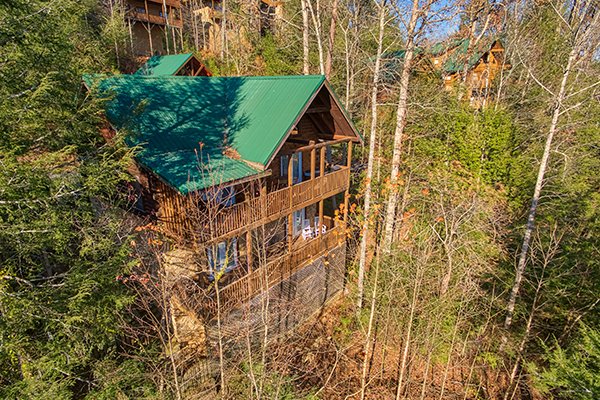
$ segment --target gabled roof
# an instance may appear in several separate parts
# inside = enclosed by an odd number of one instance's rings
[[[429,55],[434,57],[438,57],[448,53],[448,57],[442,65],[441,71],[446,74],[453,74],[463,70],[470,40],[466,38],[455,38],[440,42],[435,43],[425,50],[418,47],[414,50],[416,55]],[[383,71],[384,80],[395,81],[403,63],[406,51],[405,49],[387,52],[382,55],[384,73]],[[489,38],[483,40],[473,49],[468,61],[468,69],[474,68],[486,52],[499,40]]]
[[[452,46],[448,47],[448,51],[452,51],[442,66],[443,73],[452,74],[461,72],[464,68],[469,46],[470,39],[466,38],[467,39],[456,39],[452,41]],[[468,60],[467,67],[469,70],[475,67],[483,56],[490,48],[495,41],[486,40],[484,39],[472,49],[472,53]]]
[[[159,76],[164,75],[174,75],[193,57],[193,53],[185,53],[187,54],[163,55],[152,56],[147,62],[138,69],[134,74],[138,75]]]
[[[169,184],[184,194],[222,183],[241,179],[264,171],[272,157],[286,138],[316,94],[325,84],[325,76],[231,77],[209,77],[120,75],[109,77],[94,75],[85,75],[84,80],[88,87],[95,87],[103,97],[108,97],[106,105],[106,116],[115,129],[126,129],[129,133],[128,140],[130,145],[138,145],[142,148],[136,159]]]

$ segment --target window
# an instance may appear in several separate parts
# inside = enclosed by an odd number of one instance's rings
[[[292,221],[293,219],[293,224],[292,229],[293,237],[297,237],[302,231],[304,227],[305,215],[306,215],[304,207],[303,209],[299,210],[293,212]]]
[[[210,272],[214,279],[214,272],[229,272],[237,267],[238,263],[237,238],[236,240],[235,238],[230,240],[224,241],[208,247],[206,248]]]
[[[232,186],[222,188],[212,188],[204,191],[201,197],[204,203],[209,207],[218,205],[226,207],[230,207],[236,203],[235,194],[235,188]]]
[[[293,153],[292,156],[292,175],[293,173],[292,179],[292,183],[295,184],[301,182],[303,173],[302,168],[302,153]],[[280,159],[280,169],[282,177],[288,177],[288,166],[290,155],[282,155]]]

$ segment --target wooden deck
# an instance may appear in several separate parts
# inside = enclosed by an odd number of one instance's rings
[[[166,209],[166,211],[160,218],[165,224],[168,231],[179,237],[192,236],[195,242],[207,243],[222,240],[227,237],[234,236],[289,215],[293,211],[300,209],[347,190],[349,183],[350,167],[344,166],[335,171],[298,184],[255,197],[227,208],[223,208],[210,215],[198,215],[197,202],[178,196],[175,207]]]
[[[130,11],[126,13],[127,18],[138,21],[147,22],[154,24],[163,25],[167,25],[167,19],[163,16],[147,13],[143,13],[134,11]],[[170,16],[168,21],[168,25],[174,27],[178,28],[182,28],[183,25],[182,20]]]
[[[288,278],[305,266],[309,262],[314,261],[345,241],[343,228],[338,226],[319,237],[307,240],[305,244],[297,248],[292,252],[279,257],[269,262],[264,266],[256,269],[237,280],[219,289],[219,297],[222,310],[228,310],[264,292],[276,284]],[[216,291],[213,286],[208,294],[202,296],[204,302],[201,306],[209,315],[214,315],[217,309]]]

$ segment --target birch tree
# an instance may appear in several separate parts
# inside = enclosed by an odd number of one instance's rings
[[[597,4],[586,2],[565,3],[561,1],[552,1],[550,5],[559,23],[559,28],[555,33],[564,39],[569,47],[561,68],[562,72],[559,76],[558,86],[555,82],[546,82],[541,80],[528,59],[523,49],[516,49],[517,55],[524,68],[533,81],[549,95],[552,102],[552,117],[548,126],[543,153],[538,168],[537,176],[529,208],[515,275],[514,283],[510,292],[504,324],[505,329],[510,328],[512,324],[516,301],[528,260],[528,256],[532,233],[535,225],[536,216],[553,146],[554,137],[561,128],[562,119],[572,110],[581,106],[582,102],[572,104],[571,99],[578,95],[583,95],[600,84],[600,79],[583,88],[569,85],[572,75],[585,73],[584,68],[584,61],[597,52],[600,42],[600,15]]]
[[[309,23],[309,19],[308,0],[301,0],[302,26],[302,31],[303,55],[303,75],[310,75],[309,52],[309,36],[310,32]]]
[[[416,43],[420,35],[428,25],[436,22],[438,18],[451,6],[448,4],[432,13],[432,9],[439,0],[428,0],[424,1],[412,0],[407,22],[401,17],[404,13],[397,4],[396,10],[401,22],[406,28],[406,37],[405,48],[401,73],[397,109],[390,177],[389,181],[390,193],[385,214],[385,224],[384,228],[382,250],[386,253],[390,251],[393,235],[399,196],[397,188],[399,182],[403,140],[408,111],[408,100],[409,88],[415,55]]]
[[[386,19],[386,1],[384,0],[380,3],[375,1],[379,10],[379,29],[377,45],[377,50],[374,68],[373,79],[373,85],[371,93],[371,120],[369,140],[369,150],[367,168],[365,180],[364,209],[364,218],[360,248],[359,262],[358,281],[357,308],[362,308],[367,248],[370,229],[372,186],[373,172],[375,157],[375,147],[377,132],[378,111],[377,102],[381,65],[381,59],[383,51],[383,42]]]

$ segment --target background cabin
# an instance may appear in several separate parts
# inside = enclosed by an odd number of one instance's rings
[[[192,53],[184,53],[186,54],[163,55],[151,56],[135,73],[136,75],[153,76],[212,76],[212,74],[204,64]]]
[[[128,28],[132,46],[133,55],[138,56],[151,56],[155,54],[175,53],[183,48],[183,25],[182,6],[180,0],[125,0],[125,21]]]

